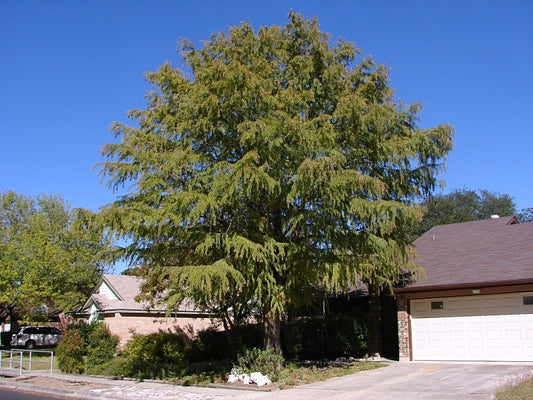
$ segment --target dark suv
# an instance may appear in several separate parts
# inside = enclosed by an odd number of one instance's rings
[[[32,349],[38,346],[41,347],[49,347],[57,345],[60,339],[62,334],[60,330],[54,327],[27,327],[29,326],[19,328],[16,333],[12,335],[12,339],[10,343],[11,347],[24,347],[28,349]]]

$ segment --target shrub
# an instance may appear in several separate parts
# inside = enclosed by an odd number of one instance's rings
[[[248,324],[246,325],[238,325],[233,327],[227,331],[220,331],[210,328],[198,333],[197,339],[187,346],[185,353],[187,360],[192,362],[205,361],[227,361],[231,362],[236,360],[236,355],[242,353],[248,348],[260,347],[263,342],[261,325],[257,324]]]
[[[114,354],[119,341],[118,337],[112,335],[106,325],[96,322],[89,324],[81,321],[68,327],[64,333],[57,347],[58,365],[61,370],[68,373],[81,373],[90,368],[104,364],[112,358]]]
[[[327,319],[326,330],[327,343],[326,348],[326,357],[332,358],[336,358],[340,356],[347,357],[359,357],[364,355],[367,345],[366,338],[368,334],[367,324],[362,320],[344,316],[332,317]]]
[[[105,363],[88,367],[86,371],[89,374],[95,375],[114,376],[128,376],[130,370],[128,364],[127,360],[121,355],[117,355]]]
[[[323,351],[326,345],[322,341],[325,337],[325,323],[320,319],[307,318],[283,323],[282,328],[282,339],[285,355],[289,358],[319,359],[324,356]]]
[[[135,336],[127,345],[123,354],[126,360],[126,365],[122,367],[125,374],[132,377],[141,378],[159,379],[180,376],[185,367],[184,356],[185,344],[183,338],[177,334],[161,333],[156,333],[152,334]]]
[[[234,326],[227,332],[228,342],[228,350],[229,354],[234,355],[244,353],[247,349],[260,348],[263,344],[263,328],[262,324],[247,324],[243,325],[238,325]]]
[[[185,348],[185,355],[186,359],[191,362],[200,362],[210,360],[222,360],[228,358],[228,344],[227,333],[223,331],[219,331],[209,328],[200,332],[199,332],[196,339]]]
[[[63,372],[70,373],[83,373],[85,369],[84,356],[85,350],[82,336],[78,330],[67,330],[63,335],[56,349],[56,355],[59,367]]]
[[[89,324],[83,321],[77,321],[76,323],[68,326],[66,331],[70,331],[74,330],[78,331],[82,339],[83,343],[83,348],[86,349],[89,344],[89,336],[101,323],[97,322],[93,322],[89,323]]]
[[[282,336],[285,353],[287,357],[294,358],[314,359],[327,358],[333,359],[339,357],[358,357],[363,355],[367,346],[366,339],[368,329],[364,320],[345,316],[328,316],[325,318],[308,318],[284,323],[282,329]]]
[[[107,326],[103,324],[98,324],[88,336],[88,345],[86,349],[86,362],[88,367],[91,367],[101,365],[112,359],[114,355],[120,338],[111,334]]]
[[[233,366],[233,370],[236,371],[249,374],[253,372],[259,372],[269,377],[274,382],[278,380],[280,372],[284,364],[284,357],[275,353],[274,349],[263,350],[256,348],[250,350],[246,350],[243,355],[239,356],[237,359],[237,364]]]

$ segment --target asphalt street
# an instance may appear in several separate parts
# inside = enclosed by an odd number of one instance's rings
[[[7,389],[0,386],[0,399],[5,400],[51,400],[66,399],[66,397],[55,395],[50,395],[40,394],[18,390],[12,389]]]

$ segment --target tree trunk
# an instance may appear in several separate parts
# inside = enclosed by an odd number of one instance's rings
[[[273,349],[278,354],[282,354],[281,335],[281,321],[279,317],[265,316],[263,320],[264,330],[264,345],[265,349]]]

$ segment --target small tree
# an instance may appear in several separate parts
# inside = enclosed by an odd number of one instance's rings
[[[0,323],[16,310],[28,321],[39,321],[48,309],[66,311],[85,300],[105,269],[104,255],[110,248],[110,242],[103,234],[103,227],[99,222],[99,215],[83,209],[71,209],[64,200],[56,196],[40,195],[35,199],[9,191],[0,194],[0,286]]]
[[[446,124],[425,130],[417,127],[419,104],[405,105],[394,100],[386,66],[376,65],[370,57],[359,58],[360,51],[354,44],[340,40],[333,45],[328,35],[320,31],[318,23],[291,12],[285,26],[261,27],[257,33],[246,23],[213,36],[198,49],[184,39],[179,48],[184,64],[178,69],[167,63],[145,77],[155,86],[149,95],[147,109],[130,111],[135,127],[116,122],[111,128],[119,142],[104,145],[102,173],[112,189],[131,184],[132,191],[102,210],[112,232],[132,239],[122,255],[145,265],[145,295],[177,308],[185,297],[192,298],[197,306],[226,312],[256,307],[264,322],[265,346],[281,352],[280,323],[288,306],[305,303],[318,284],[331,291],[344,291],[362,279],[377,288],[395,281],[407,262],[407,228],[418,221],[422,213],[413,200],[433,190],[443,157],[452,149],[452,128]]]

